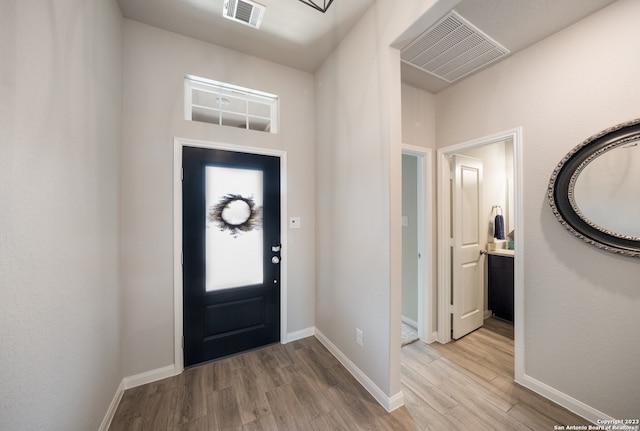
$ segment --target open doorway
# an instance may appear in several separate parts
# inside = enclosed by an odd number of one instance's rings
[[[431,201],[433,194],[432,178],[433,172],[431,150],[425,148],[408,145],[402,146],[402,267],[402,344],[405,345],[419,339],[430,344],[436,339],[435,330],[437,323],[435,289],[431,288],[434,279],[433,275],[432,230],[433,218]]]
[[[452,336],[456,320],[469,311],[459,303],[461,297],[456,291],[456,277],[463,278],[468,285],[468,279],[456,273],[456,259],[455,252],[456,236],[461,234],[455,232],[456,214],[454,200],[456,184],[451,164],[455,154],[482,160],[483,179],[483,190],[478,198],[478,212],[480,220],[478,236],[480,247],[474,259],[480,272],[476,274],[481,285],[474,295],[481,295],[477,303],[482,305],[483,321],[495,314],[489,305],[489,253],[510,259],[512,263],[512,291],[511,302],[512,314],[516,379],[521,369],[522,345],[522,289],[523,285],[521,163],[521,133],[519,128],[438,150],[438,212],[438,313],[438,341],[444,344],[462,335]],[[504,240],[495,237],[495,217],[502,214],[504,225]]]

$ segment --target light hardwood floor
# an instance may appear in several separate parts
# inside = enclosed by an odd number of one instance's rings
[[[589,423],[564,409],[513,383],[513,341],[499,332],[504,330],[498,325],[498,332],[483,328],[453,343],[445,345],[416,342],[402,348],[402,382],[406,406],[388,414],[313,336],[285,345],[275,345],[190,369],[178,376],[128,390],[124,394],[109,430],[176,430],[180,431],[229,430],[241,431],[258,430],[396,430],[553,430],[554,425],[575,425]]]

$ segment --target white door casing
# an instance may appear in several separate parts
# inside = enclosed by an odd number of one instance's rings
[[[434,233],[435,207],[434,202],[433,157],[431,149],[406,144],[402,144],[402,154],[412,155],[418,158],[418,183],[417,187],[418,211],[418,251],[420,255],[418,266],[418,337],[426,343],[431,343],[437,340],[436,282],[435,277],[435,254],[432,250],[434,243]]]
[[[274,155],[280,158],[281,194],[281,260],[280,264],[281,268],[280,286],[281,292],[281,314],[280,318],[281,326],[281,343],[286,343],[288,339],[287,327],[288,277],[288,227],[286,223],[287,217],[287,152],[285,151],[246,146],[185,138],[174,137],[174,186],[173,199],[174,221],[174,252],[173,256],[174,278],[173,282],[174,294],[174,374],[180,374],[184,369],[183,346],[183,309],[182,250],[182,150],[183,146],[198,147],[256,154]]]
[[[451,341],[451,211],[450,199],[451,195],[450,175],[452,171],[449,162],[450,155],[496,142],[509,140],[513,142],[514,186],[515,203],[514,208],[514,221],[516,252],[514,259],[514,354],[515,381],[528,387],[537,387],[528,382],[525,373],[525,346],[524,291],[524,270],[525,250],[523,206],[523,129],[518,127],[438,149],[436,158],[437,168],[438,193],[436,198],[438,219],[437,224],[437,296],[438,312],[437,341],[441,343],[447,343]]]
[[[483,206],[482,199],[482,160],[456,154],[451,157],[453,188],[452,186],[453,245],[452,262],[453,338],[457,339],[482,326],[484,317],[483,271],[484,259],[481,254],[483,233],[480,213]]]

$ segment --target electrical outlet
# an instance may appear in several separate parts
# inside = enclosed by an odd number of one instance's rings
[[[357,328],[356,329],[356,341],[358,345],[363,346],[363,332],[361,329]]]

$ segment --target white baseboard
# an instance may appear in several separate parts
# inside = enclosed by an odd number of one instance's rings
[[[282,344],[286,344],[295,341],[315,335],[315,329],[314,327],[310,327],[305,329],[290,333],[287,334],[286,340],[282,340]]]
[[[437,331],[434,331],[424,339],[421,341],[423,341],[428,344],[430,344],[438,340],[438,335]]]
[[[108,431],[120,401],[123,395],[124,391],[124,379],[119,385],[113,398],[111,402],[104,418],[98,430],[99,431]]]
[[[391,397],[387,397],[388,401],[388,404],[382,406],[389,412],[391,412],[403,406],[404,406],[404,393],[401,391]]]
[[[125,390],[164,379],[165,378],[180,374],[181,371],[177,371],[174,365],[170,365],[164,367],[142,373],[132,376],[124,378],[119,385],[105,416],[99,428],[99,431],[108,431],[108,430]]]
[[[516,380],[516,382],[571,411],[576,414],[596,424],[598,420],[612,420],[612,418],[592,407],[585,404],[578,400],[551,387],[546,384],[535,379],[525,374],[521,381]]]
[[[404,395],[401,391],[390,398],[363,372],[345,355],[323,334],[316,328],[315,332],[315,336],[338,360],[378,402],[381,405],[389,412],[390,412],[404,405]]]
[[[124,390],[132,388],[157,381],[180,374],[182,372],[177,370],[173,364],[167,366],[141,373],[133,376],[123,378]]]
[[[492,310],[485,310],[484,313],[484,319],[487,319],[492,316]]]
[[[401,318],[401,321],[406,324],[414,328],[418,328],[418,322],[403,315]]]

